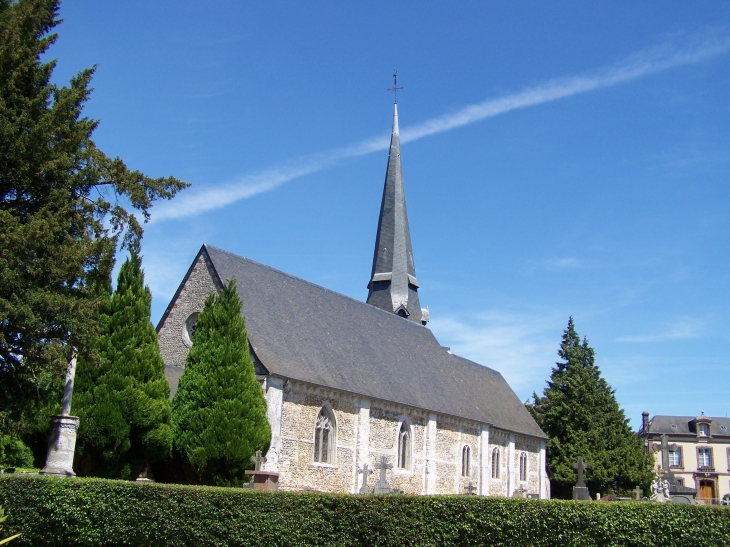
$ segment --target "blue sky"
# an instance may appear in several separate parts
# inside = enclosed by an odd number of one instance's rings
[[[392,117],[391,73],[398,68],[403,168],[421,303],[430,307],[432,330],[444,346],[503,373],[522,400],[545,386],[569,315],[597,352],[597,362],[635,427],[641,412],[725,416],[730,410],[730,310],[728,262],[730,219],[730,2],[603,2],[432,2],[306,3],[96,2],[80,0],[64,2],[58,42],[49,53],[59,61],[55,79],[63,83],[83,67],[99,64],[86,114],[101,121],[94,139],[103,150],[152,176],[174,175],[194,185],[172,202],[155,206],[144,239],[144,261],[156,323],[201,244],[210,243],[364,301],[366,297]]]

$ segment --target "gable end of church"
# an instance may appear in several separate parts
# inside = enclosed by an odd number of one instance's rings
[[[183,371],[186,357],[191,346],[192,333],[198,313],[202,311],[207,296],[222,289],[223,283],[215,269],[204,244],[196,256],[171,301],[157,325],[158,341],[161,355],[165,364],[165,374],[170,385],[172,398],[176,390],[178,383]]]

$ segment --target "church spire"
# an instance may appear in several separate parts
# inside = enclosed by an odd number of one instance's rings
[[[428,320],[426,310],[421,311],[409,229],[402,172],[401,162],[397,104],[394,104],[394,110],[391,142],[377,232],[371,277],[368,287],[369,291],[367,303],[423,324]]]

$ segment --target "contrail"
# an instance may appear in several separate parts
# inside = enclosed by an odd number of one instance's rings
[[[400,130],[401,142],[409,142],[457,128],[515,110],[545,103],[629,81],[684,65],[693,64],[726,53],[730,50],[730,36],[725,32],[716,32],[710,35],[696,36],[680,44],[668,43],[639,51],[620,62],[586,74],[560,78],[507,95],[467,106],[453,113],[449,113]],[[361,141],[350,146],[303,157],[277,167],[246,175],[233,182],[218,186],[185,193],[155,210],[152,217],[153,221],[190,217],[221,208],[235,202],[275,188],[294,179],[324,170],[345,160],[388,149],[390,133]]]

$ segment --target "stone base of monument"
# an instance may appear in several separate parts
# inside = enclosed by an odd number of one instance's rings
[[[670,501],[674,504],[684,504],[695,505],[697,504],[696,497],[697,492],[695,489],[682,485],[675,481],[670,483]]]
[[[279,474],[278,472],[246,470],[244,474],[253,476],[253,489],[257,490],[274,491],[278,490],[278,482]]]
[[[66,477],[74,477],[73,463],[76,439],[76,434],[79,424],[79,417],[63,415],[51,416],[51,429],[49,441],[49,445],[45,467],[40,472],[40,474],[61,476]]]
[[[145,466],[139,476],[137,477],[136,482],[155,482],[153,474],[149,464],[145,464]]]
[[[583,487],[573,486],[573,500],[580,501],[592,501],[591,496],[587,487]]]

